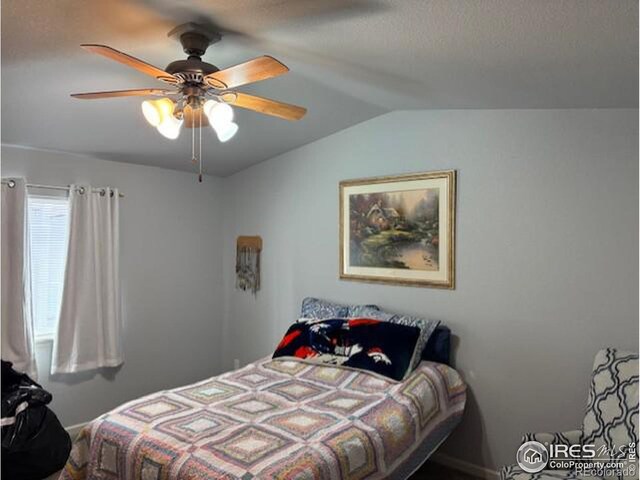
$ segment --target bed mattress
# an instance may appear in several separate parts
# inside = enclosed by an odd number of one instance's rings
[[[122,479],[164,480],[229,479],[399,479],[406,478],[432,453],[457,425],[464,411],[466,386],[455,370],[443,364],[424,362],[404,381],[397,382],[366,372],[337,367],[310,364],[296,359],[285,358],[275,360],[265,359],[228,373],[188,386],[156,393],[128,403],[98,418],[86,426],[75,441],[70,458],[60,478],[64,480]]]

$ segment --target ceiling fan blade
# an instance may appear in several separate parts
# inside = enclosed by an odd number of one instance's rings
[[[251,95],[239,92],[234,92],[235,99],[228,102],[232,105],[251,110],[264,114],[274,116],[288,120],[299,120],[306,114],[307,109],[302,107]]]
[[[131,89],[129,90],[108,91],[100,92],[92,92],[71,94],[71,97],[82,99],[97,99],[121,97],[140,96],[162,96],[180,93],[174,90],[158,89]]]
[[[210,86],[217,89],[228,89],[278,76],[288,72],[289,68],[271,56],[262,56],[234,66],[210,74],[204,77],[204,81]]]
[[[141,60],[107,46],[94,44],[82,44],[81,47],[90,52],[101,55],[135,69],[141,72],[151,76],[159,80],[169,83],[174,84],[178,83],[178,78],[160,69]]]

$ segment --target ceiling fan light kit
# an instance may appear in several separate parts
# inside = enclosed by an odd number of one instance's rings
[[[199,147],[196,152],[195,131],[192,130],[192,161],[199,164],[199,180],[202,181],[202,126],[211,125],[221,143],[229,141],[239,130],[238,124],[233,121],[234,113],[231,105],[288,120],[298,120],[306,114],[305,108],[239,92],[234,88],[278,76],[290,71],[286,66],[274,58],[266,55],[222,70],[201,59],[209,46],[221,40],[219,33],[193,23],[186,23],[171,30],[168,36],[179,41],[188,56],[186,60],[173,61],[163,70],[105,45],[88,44],[80,45],[87,51],[101,55],[135,69],[167,84],[171,89],[138,89],[74,94],[70,96],[80,99],[97,99],[139,96],[145,97],[156,96],[162,98],[143,101],[141,106],[143,115],[147,122],[158,130],[160,134],[169,139],[177,139],[182,127],[198,129]]]
[[[183,120],[182,118],[175,118],[174,113],[175,105],[169,98],[163,98],[156,100],[144,100],[141,105],[143,114],[148,123],[157,129],[160,134],[169,139],[176,139],[179,135]]]
[[[219,126],[232,122],[234,117],[233,109],[227,103],[221,103],[211,100],[207,100],[203,106],[204,112],[207,116],[211,125],[214,127]]]
[[[231,139],[238,132],[239,126],[233,122],[229,122],[231,123],[218,127],[214,127],[214,129],[220,142],[224,143]]]

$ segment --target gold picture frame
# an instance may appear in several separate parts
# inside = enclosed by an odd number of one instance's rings
[[[455,289],[455,240],[456,170],[446,170],[395,176],[387,176],[340,181],[339,186],[340,279],[448,289]]]

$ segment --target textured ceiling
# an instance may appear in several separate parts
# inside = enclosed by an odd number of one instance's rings
[[[418,108],[569,108],[638,107],[638,1],[632,0],[238,0],[232,2],[220,0],[56,0],[3,0],[2,7],[2,142],[92,155],[102,158],[189,170],[190,137],[186,129],[177,141],[166,140],[146,124],[140,113],[140,98],[78,101],[67,96],[72,92],[159,86],[153,79],[80,49],[79,43],[105,43],[164,68],[170,61],[185,57],[179,45],[165,35],[175,24],[193,20],[215,24],[225,32],[222,42],[210,48],[204,59],[222,68],[262,54],[272,54],[292,68],[290,74],[247,87],[245,91],[305,106],[310,110],[301,122],[292,123],[236,109],[240,131],[232,141],[221,145],[210,130],[204,133],[205,164],[209,174],[227,175],[273,156],[391,110]]]

